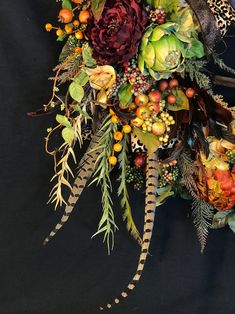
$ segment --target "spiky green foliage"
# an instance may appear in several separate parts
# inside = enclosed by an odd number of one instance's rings
[[[102,199],[103,213],[101,219],[99,223],[97,232],[93,236],[93,237],[101,233],[104,233],[104,237],[103,241],[106,242],[109,255],[111,249],[112,251],[114,244],[114,233],[118,228],[115,222],[113,209],[112,208],[113,204],[111,196],[112,188],[110,177],[110,166],[108,160],[112,153],[113,134],[117,129],[117,125],[112,123],[110,119],[110,114],[104,121],[101,127],[100,131],[104,130],[104,132],[98,143],[91,151],[101,150],[101,153],[98,157],[96,161],[96,170],[94,174],[94,178],[91,184],[94,183],[101,185]]]
[[[126,222],[127,230],[131,232],[131,234],[138,242],[141,245],[142,241],[138,230],[133,219],[129,198],[126,181],[127,172],[128,160],[128,152],[129,136],[125,133],[122,143],[123,146],[122,151],[119,155],[119,161],[121,173],[119,179],[120,184],[118,190],[118,194],[121,198],[121,205],[124,210],[123,218]]]
[[[197,236],[201,246],[201,253],[203,253],[205,248],[208,234],[208,230],[211,226],[214,214],[214,210],[212,206],[210,204],[206,203],[203,201],[198,199],[194,199],[194,200],[192,204],[193,213],[192,211],[193,221],[195,226],[197,230]]]
[[[215,64],[218,65],[221,69],[234,75],[235,75],[235,69],[232,68],[225,64],[223,60],[221,59],[217,53],[213,51],[211,55]]]
[[[205,67],[207,63],[208,62],[204,60],[186,59],[184,64],[185,66],[185,71],[189,76],[191,81],[196,81],[200,88],[208,89],[211,88],[211,81],[209,77],[204,73],[203,72]]]

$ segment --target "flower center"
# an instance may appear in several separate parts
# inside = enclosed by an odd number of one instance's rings
[[[114,17],[109,21],[109,25],[107,27],[107,33],[110,34],[117,32],[120,26],[121,22],[116,19],[118,18]]]
[[[173,50],[169,52],[165,59],[165,60],[164,64],[165,62],[166,67],[170,68],[174,68],[175,67],[179,64],[180,60],[180,55],[179,51],[175,50]]]

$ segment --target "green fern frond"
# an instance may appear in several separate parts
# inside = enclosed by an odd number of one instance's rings
[[[138,230],[133,219],[129,198],[126,182],[126,176],[128,160],[128,152],[129,136],[125,133],[122,143],[122,147],[123,145],[122,151],[119,155],[119,161],[121,173],[119,179],[118,179],[120,183],[118,190],[118,194],[121,198],[121,205],[124,210],[123,219],[126,223],[127,230],[131,232],[131,234],[138,242],[140,245],[142,241]]]
[[[204,73],[203,72],[205,67],[207,63],[208,62],[204,60],[200,60],[186,59],[184,65],[185,63],[185,71],[189,76],[191,81],[196,81],[196,82],[200,88],[209,89],[210,89],[212,84],[210,78]]]
[[[203,253],[205,248],[208,234],[208,230],[211,226],[214,214],[214,210],[212,206],[210,204],[206,203],[203,201],[198,199],[194,199],[194,200],[192,204],[193,213],[192,211],[193,221],[195,226],[197,230],[197,236],[199,240],[201,247],[201,253]]]

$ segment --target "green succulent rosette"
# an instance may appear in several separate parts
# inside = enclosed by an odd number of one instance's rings
[[[168,79],[173,72],[184,72],[184,61],[188,58],[202,58],[204,55],[204,49],[203,44],[199,41],[195,25],[190,11],[186,8],[172,14],[171,22],[167,22],[161,25],[150,25],[146,30],[142,38],[138,55],[138,66],[141,72],[146,74],[150,74],[156,81],[164,78]]]

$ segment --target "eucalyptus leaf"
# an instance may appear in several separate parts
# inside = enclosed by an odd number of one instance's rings
[[[73,128],[71,127],[65,127],[62,131],[62,136],[65,142],[69,144],[70,145],[71,145],[75,137],[75,133]]]
[[[71,123],[69,121],[67,117],[59,114],[57,114],[56,117],[56,121],[62,125],[66,127],[71,127]]]
[[[157,136],[152,133],[146,133],[142,132],[140,128],[135,127],[133,131],[134,131],[134,133],[142,144],[144,144],[150,154],[156,152],[160,145],[160,141],[159,141]]]
[[[69,87],[69,92],[72,98],[78,102],[80,103],[84,96],[84,90],[82,86],[75,81],[71,83]]]

